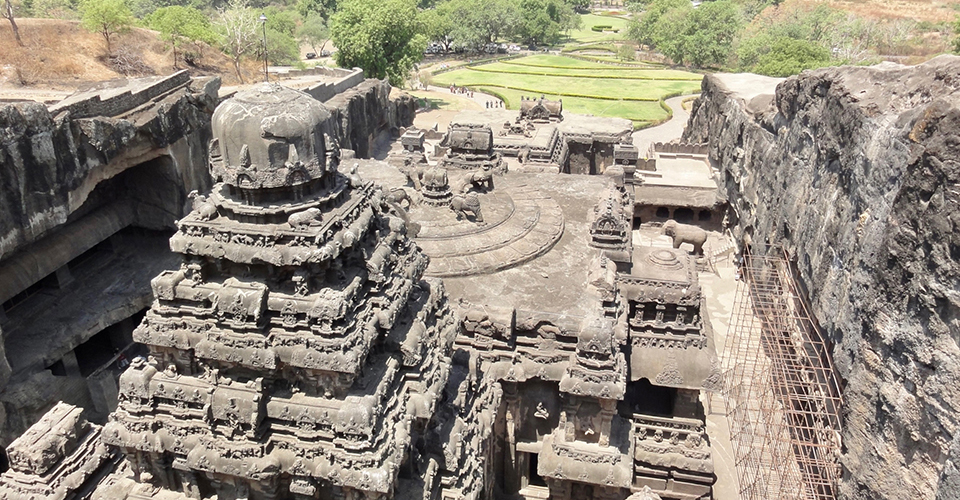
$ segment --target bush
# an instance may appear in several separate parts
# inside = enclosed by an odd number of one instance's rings
[[[799,73],[806,69],[814,69],[830,65],[831,59],[830,50],[813,42],[785,37],[780,37],[772,45],[769,52],[760,56],[757,65],[753,68],[755,73],[778,77],[784,77]]]

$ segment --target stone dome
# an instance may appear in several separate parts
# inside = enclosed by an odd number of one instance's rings
[[[241,92],[217,106],[212,118],[213,139],[210,145],[210,168],[214,179],[242,189],[266,189],[299,185],[323,177],[326,170],[326,146],[322,127],[331,114],[320,102],[303,92],[271,83],[266,83]]]

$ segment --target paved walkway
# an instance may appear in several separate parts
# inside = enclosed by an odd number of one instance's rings
[[[642,157],[646,156],[650,146],[653,142],[668,142],[681,137],[689,117],[689,112],[682,107],[681,102],[690,97],[690,95],[684,95],[665,100],[666,105],[673,110],[673,115],[672,119],[660,125],[636,131],[632,135],[634,144],[638,149]]]
[[[449,87],[427,86],[428,91],[443,93],[467,99],[471,99],[478,103],[481,108],[486,109],[487,103],[499,102],[500,98],[478,91],[473,91],[473,97],[471,98],[469,92],[465,94],[461,94],[451,93]]]

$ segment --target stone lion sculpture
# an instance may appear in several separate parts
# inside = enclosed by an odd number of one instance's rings
[[[673,241],[673,248],[677,249],[684,243],[689,243],[693,245],[695,255],[703,255],[703,245],[707,238],[707,234],[705,230],[693,225],[680,224],[673,220],[669,220],[663,226],[663,234],[672,237]]]

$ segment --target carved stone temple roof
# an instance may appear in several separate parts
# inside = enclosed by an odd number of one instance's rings
[[[157,298],[133,337],[151,348],[150,359],[138,358],[120,378],[120,405],[104,429],[104,442],[121,448],[136,470],[156,472],[138,475],[138,481],[187,494],[212,488],[263,489],[288,499],[291,492],[311,496],[324,488],[392,494],[417,421],[429,420],[447,381],[450,347],[458,329],[440,282],[421,280],[428,261],[406,234],[404,219],[390,212],[380,189],[353,173],[345,175],[337,171],[339,152],[325,140],[321,129],[330,112],[307,95],[274,85],[263,85],[226,101],[215,111],[210,163],[215,178],[222,179],[207,199],[199,195],[171,241],[171,248],[184,256],[181,269],[165,271],[151,282]]]
[[[325,164],[325,144],[321,125],[331,117],[330,113],[320,102],[301,92],[275,84],[266,83],[241,93],[219,105],[212,116],[212,128],[215,139],[211,142],[211,168],[213,177],[233,186],[248,188],[272,188],[300,184],[323,175]]]
[[[10,467],[0,478],[0,499],[37,499],[58,500],[71,498],[103,469],[109,468],[115,454],[100,442],[100,426],[91,424],[81,418],[82,409],[62,402],[56,405],[22,435],[11,443],[7,450]]]

